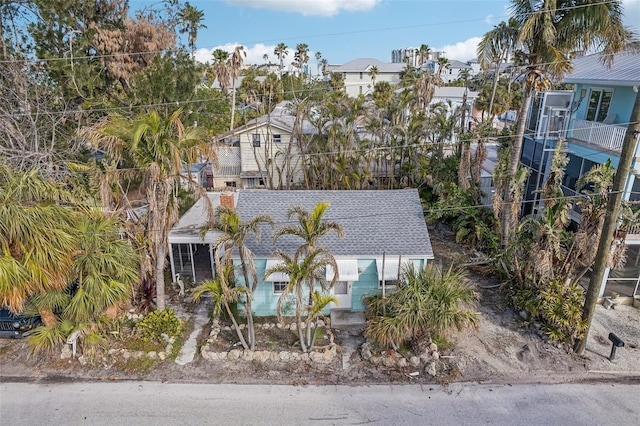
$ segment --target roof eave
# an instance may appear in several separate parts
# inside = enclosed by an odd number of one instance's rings
[[[632,86],[639,85],[640,81],[636,80],[610,80],[600,79],[578,78],[565,78],[564,82],[572,84],[592,84],[622,86]]]

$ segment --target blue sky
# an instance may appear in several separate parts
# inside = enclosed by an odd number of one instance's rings
[[[203,11],[206,28],[199,31],[196,57],[202,61],[210,60],[213,49],[220,48],[231,52],[237,44],[243,45],[247,53],[245,64],[264,64],[263,55],[267,54],[272,62],[278,62],[272,50],[281,41],[289,47],[290,54],[284,64],[290,64],[297,43],[306,43],[310,48],[311,68],[315,70],[315,53],[319,52],[332,64],[341,64],[357,58],[373,58],[390,63],[392,49],[419,46],[426,43],[433,50],[444,51],[447,58],[465,61],[474,58],[477,44],[481,36],[501,21],[508,19],[509,0],[248,0],[191,0],[190,4]],[[637,32],[640,28],[640,0],[623,0],[626,13],[625,23],[634,27]],[[131,0],[131,8],[135,10],[154,1]]]

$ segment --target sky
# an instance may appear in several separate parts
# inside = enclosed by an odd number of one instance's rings
[[[198,32],[196,59],[202,62],[210,61],[213,50],[219,48],[231,52],[238,45],[243,45],[247,54],[244,64],[262,64],[266,53],[273,64],[279,62],[273,52],[276,45],[283,42],[288,46],[289,54],[283,63],[291,64],[297,43],[308,44],[311,69],[315,68],[315,55],[317,51],[331,64],[342,64],[357,58],[372,58],[391,63],[391,50],[427,44],[433,51],[444,51],[447,59],[465,61],[475,58],[477,45],[481,37],[499,23],[508,19],[510,2],[505,0],[246,0],[191,0],[190,4],[204,12],[203,24],[207,26]],[[623,0],[625,11],[625,24],[640,32],[640,0]],[[133,10],[157,0],[130,0],[130,5]]]

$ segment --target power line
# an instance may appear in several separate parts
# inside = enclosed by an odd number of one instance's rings
[[[243,45],[276,42],[284,40],[294,40],[315,38],[332,37],[343,35],[348,35],[372,33],[378,32],[404,30],[418,28],[424,28],[440,26],[448,26],[473,22],[485,21],[486,17],[474,19],[446,21],[431,23],[369,29],[338,32],[300,36],[295,36],[278,39],[266,39],[254,41],[246,41],[238,44]],[[168,49],[164,51],[155,50],[120,53],[105,54],[86,56],[76,56],[72,58],[60,57],[54,57],[30,59],[22,59],[0,60],[0,63],[50,62],[55,61],[98,59],[114,57],[142,55],[152,54],[152,55],[165,53],[174,49]],[[576,5],[553,9],[532,11],[524,14],[518,15],[523,17],[552,12],[556,13],[559,12],[602,5],[611,3],[611,0],[595,3],[591,3]],[[498,18],[509,18],[511,15],[503,15]],[[200,49],[208,49],[206,46]]]

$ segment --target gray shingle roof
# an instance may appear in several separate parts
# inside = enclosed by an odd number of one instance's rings
[[[285,101],[278,104],[271,113],[260,116],[250,121],[246,124],[242,126],[216,136],[217,141],[239,134],[243,132],[269,123],[273,126],[292,133],[293,131],[296,118],[291,112],[290,102]],[[307,135],[317,133],[316,128],[306,119],[302,121],[302,133]]]
[[[368,72],[370,66],[376,66],[379,73],[401,73],[407,66],[403,63],[386,63],[376,59],[370,58],[359,58],[346,63],[332,70],[332,72]]]
[[[319,245],[328,248],[335,257],[381,257],[384,251],[389,256],[409,256],[433,258],[433,253],[420,199],[416,189],[404,189],[402,190],[346,191],[303,191],[239,190],[236,208],[244,222],[258,215],[269,214],[274,218],[277,228],[284,226],[296,226],[295,218],[287,220],[287,210],[295,205],[310,211],[320,202],[326,201],[331,204],[325,213],[324,219],[338,222],[344,227],[344,237],[341,241],[333,232],[321,239]],[[272,242],[273,231],[267,226],[262,226],[261,231],[261,239],[257,241],[251,237],[246,243],[256,257],[271,257],[275,249],[279,248],[291,254],[301,245],[302,240],[290,236],[282,237],[275,247]]]
[[[573,59],[573,71],[565,76],[565,82],[570,83],[596,83],[620,85],[637,85],[640,81],[640,53],[622,52],[614,55],[614,60],[611,69],[604,65],[599,54],[595,54]]]

